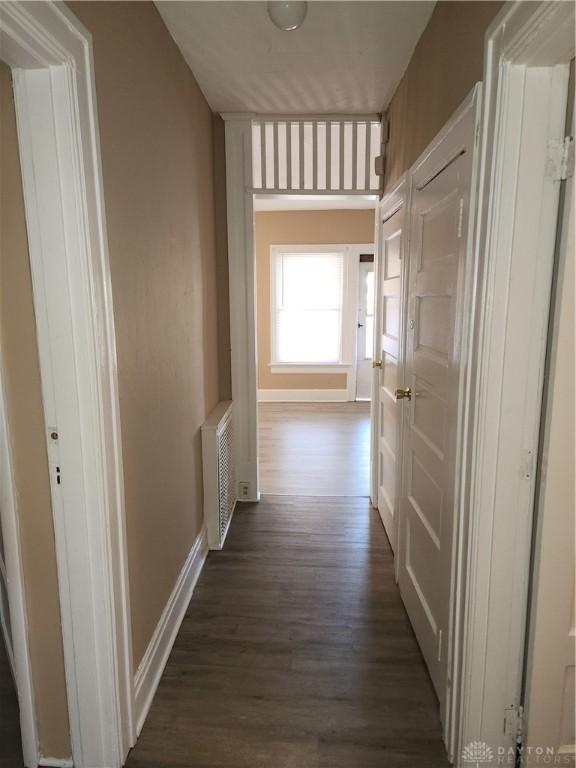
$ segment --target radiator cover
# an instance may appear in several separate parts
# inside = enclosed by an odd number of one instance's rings
[[[212,412],[201,429],[202,441],[204,500],[204,517],[208,535],[208,544],[210,549],[222,549],[229,527],[237,499],[234,470],[233,410],[231,401],[222,401]]]

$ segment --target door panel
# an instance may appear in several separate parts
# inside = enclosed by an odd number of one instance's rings
[[[381,274],[380,281],[380,327],[378,332],[381,367],[379,372],[378,465],[378,507],[391,547],[395,550],[397,508],[398,504],[398,488],[400,432],[400,412],[396,404],[395,391],[398,386],[401,345],[401,306],[403,286],[403,233],[406,207],[402,206],[382,223],[380,241]]]
[[[456,439],[459,407],[461,298],[467,242],[467,224],[472,152],[457,149],[451,157],[441,142],[429,157],[426,178],[420,180],[415,171],[410,216],[410,237],[405,374],[400,386],[411,388],[411,400],[400,401],[396,407],[407,411],[403,429],[402,488],[399,510],[401,524],[398,541],[398,574],[400,590],[440,702],[442,716],[446,700],[452,568],[452,536],[455,512]],[[469,148],[473,145],[473,119],[469,119]]]

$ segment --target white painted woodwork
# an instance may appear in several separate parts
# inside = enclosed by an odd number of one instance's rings
[[[38,737],[35,717],[33,684],[29,659],[27,619],[16,498],[12,470],[12,465],[2,371],[0,369],[0,643],[4,642],[18,698],[23,757],[26,768],[35,767],[38,759]]]
[[[253,195],[251,191],[252,179],[252,127],[250,118],[226,119],[225,128],[229,280],[230,312],[232,397],[235,411],[234,445],[235,449],[235,473],[238,484],[248,484],[248,495],[242,498],[251,501],[258,500],[258,443],[255,278]]]
[[[153,633],[144,655],[135,674],[134,682],[135,692],[135,715],[138,736],[140,734],[145,722],[177,636],[189,605],[197,582],[208,554],[208,534],[204,525],[198,535],[188,555]],[[106,768],[100,765],[96,768]]]
[[[125,539],[124,499],[114,326],[104,207],[91,36],[63,3],[0,3],[0,48],[3,60],[12,68],[29,246],[51,484],[70,727],[74,765],[78,768],[119,768],[135,740],[131,634]],[[60,434],[57,443],[48,436],[53,430]],[[56,482],[55,465],[60,467],[61,483]]]
[[[402,401],[405,409],[402,446],[402,488],[400,498],[400,530],[398,536],[398,571],[400,591],[439,699],[442,720],[446,713],[450,649],[450,625],[453,598],[453,533],[458,513],[456,487],[462,351],[467,340],[463,336],[464,276],[470,248],[468,221],[476,120],[475,100],[471,99],[454,123],[411,172],[410,236],[405,373],[400,386],[412,389],[412,399]]]
[[[534,495],[536,487],[534,463],[539,438],[543,379],[560,184],[550,150],[564,139],[569,61],[574,55],[574,6],[570,3],[507,3],[487,32],[482,120],[478,215],[476,226],[478,267],[471,302],[475,306],[472,343],[468,356],[469,377],[464,469],[459,489],[468,511],[458,538],[454,652],[451,676],[454,692],[449,726],[454,736],[449,748],[458,767],[466,765],[461,756],[462,747],[473,741],[484,741],[495,750],[512,750],[516,742],[516,725],[513,710],[520,706],[526,641],[527,594],[530,579]]]
[[[370,400],[371,396],[372,370],[372,344],[370,350],[367,350],[367,333],[369,318],[374,318],[374,300],[369,307],[368,284],[369,274],[374,278],[374,262],[359,262],[358,291],[358,310],[356,322],[357,328],[356,361],[356,400]]]
[[[402,404],[396,402],[395,389],[401,385],[404,348],[403,321],[404,286],[406,278],[406,240],[407,184],[404,178],[398,187],[386,197],[380,210],[379,263],[377,282],[377,305],[375,336],[375,360],[381,362],[381,368],[376,369],[378,398],[374,405],[377,416],[377,506],[393,551],[396,551],[399,492],[399,480],[401,468],[401,436]]]
[[[537,533],[535,545],[535,564],[526,688],[525,709],[526,733],[524,743],[527,748],[553,749],[557,760],[573,763],[576,750],[575,681],[576,647],[574,544],[576,505],[574,471],[576,461],[574,433],[575,423],[575,311],[574,307],[575,263],[573,177],[568,180],[564,207],[552,331],[540,473],[541,481],[537,507]]]
[[[381,181],[375,172],[375,160],[381,149],[381,125],[378,117],[366,118],[356,118],[351,116],[338,119],[302,118],[292,120],[255,117],[252,123],[253,173],[253,188],[255,192],[272,194],[333,193],[366,195],[380,191]]]

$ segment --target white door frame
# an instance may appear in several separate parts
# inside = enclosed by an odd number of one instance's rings
[[[407,287],[407,263],[406,256],[409,252],[409,228],[407,218],[410,209],[411,177],[407,170],[400,178],[393,188],[384,196],[376,210],[375,233],[375,305],[373,360],[378,360],[381,354],[379,333],[375,330],[381,328],[383,305],[380,283],[382,245],[381,241],[383,224],[401,209],[403,209],[402,238],[400,257],[402,262],[401,270],[402,292],[400,304],[400,337],[399,382],[404,379],[404,364]],[[372,506],[378,509],[378,497],[379,427],[378,423],[380,400],[380,371],[374,367],[372,378],[371,439],[371,458],[370,495]],[[402,409],[399,425],[399,442],[398,455],[401,456],[404,409]],[[397,466],[397,488],[401,489],[401,460]],[[399,561],[395,557],[395,577],[398,581],[397,567]],[[398,551],[397,540],[394,544],[394,551]],[[398,533],[398,524],[395,531]]]
[[[454,738],[450,746],[457,766],[465,766],[461,751],[468,742],[485,742],[494,752],[494,766],[502,751],[515,750],[526,634],[526,616],[534,494],[534,463],[537,452],[560,181],[555,169],[554,152],[564,136],[569,60],[574,54],[574,7],[572,3],[507,3],[488,30],[486,38],[480,189],[477,229],[478,278],[473,299],[476,314],[470,364],[471,386],[469,400],[467,454],[461,489],[469,503],[469,519],[461,530],[458,557],[460,575],[457,587],[456,657],[452,681],[458,699],[452,713]]]
[[[362,275],[371,272],[375,275],[376,264],[375,245],[372,251],[373,261],[360,261],[361,252],[359,253],[356,265],[357,277],[356,284],[356,310],[353,320],[352,327],[356,337],[354,360],[354,364],[349,376],[348,391],[348,396],[350,400],[358,400],[358,368],[364,359],[363,355],[366,350],[366,343],[362,347],[358,341],[359,335],[366,341],[366,313],[367,305],[364,309],[364,323],[360,326],[360,312],[364,300],[361,295],[366,292],[366,287],[362,282]],[[372,376],[370,371],[368,377],[368,393],[372,401]],[[367,364],[372,368],[373,357],[370,357]],[[375,310],[376,299],[374,299],[374,305],[372,309]],[[364,329],[360,335],[360,327]]]
[[[253,187],[253,122],[258,120],[258,116],[250,113],[222,113],[225,123],[228,243],[232,398],[235,405],[235,465],[237,482],[249,489],[241,494],[243,501],[259,501],[257,352],[256,327],[256,268],[254,247],[254,195],[263,193]],[[310,194],[332,195],[350,194],[344,190],[311,190]],[[355,397],[355,378],[348,376],[347,398]],[[286,190],[274,190],[263,194],[285,194]]]
[[[105,218],[91,36],[63,3],[0,3],[0,48],[3,60],[12,68],[38,341],[54,521],[73,762],[77,768],[119,768],[135,740],[131,629],[126,555],[123,478],[114,325]],[[56,465],[61,469],[61,485],[55,481]],[[50,440],[51,431],[58,431],[58,440]]]

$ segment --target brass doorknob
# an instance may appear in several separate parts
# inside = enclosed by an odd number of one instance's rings
[[[373,360],[372,367],[375,368],[382,368],[382,361],[378,360]]]
[[[412,394],[412,390],[409,388],[397,388],[395,394],[397,400],[406,399],[411,400]]]

